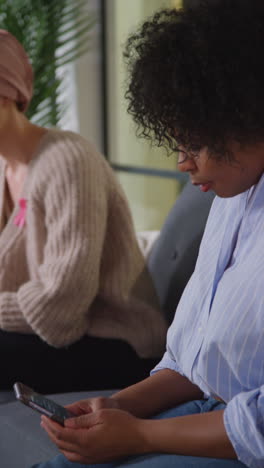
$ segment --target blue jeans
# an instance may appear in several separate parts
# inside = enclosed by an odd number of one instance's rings
[[[198,457],[164,454],[151,454],[147,455],[130,457],[120,461],[116,462],[92,465],[86,465],[69,462],[64,456],[60,455],[51,461],[38,464],[31,467],[32,468],[120,468],[124,467],[133,468],[216,468],[245,468],[244,464],[236,460],[222,459],[216,459],[205,457]],[[200,413],[224,409],[226,405],[210,397],[210,400],[199,400],[186,403],[166,411],[152,418],[154,419],[161,419]]]

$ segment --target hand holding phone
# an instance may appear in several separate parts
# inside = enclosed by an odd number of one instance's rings
[[[71,417],[74,417],[75,415],[62,406],[58,404],[52,400],[47,398],[43,395],[36,392],[32,389],[28,387],[20,382],[16,382],[14,385],[14,390],[16,398],[20,401],[34,410],[38,411],[38,412],[47,416],[51,419],[57,422],[62,425],[64,425],[64,420]]]

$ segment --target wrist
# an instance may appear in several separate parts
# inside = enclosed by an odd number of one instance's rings
[[[125,411],[131,414],[133,414],[133,412],[131,410],[131,402],[130,404],[128,399],[120,395],[119,397],[119,393],[117,393],[113,395],[109,398],[113,401],[115,409],[116,408]]]
[[[136,435],[134,438],[134,444],[133,451],[135,455],[138,454],[145,454],[149,453],[154,452],[153,448],[152,439],[150,436],[151,427],[152,421],[150,420],[135,418],[134,421],[134,432]]]

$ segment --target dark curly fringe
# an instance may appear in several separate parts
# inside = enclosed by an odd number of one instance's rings
[[[128,101],[128,111],[132,116],[137,125],[137,134],[150,140],[157,146],[164,146],[170,151],[175,151],[180,144],[188,150],[195,152],[206,146],[210,154],[213,158],[232,160],[232,155],[228,149],[229,142],[235,141],[243,145],[253,144],[264,140],[264,0],[201,0],[199,6],[180,10],[170,9],[160,11],[142,25],[138,32],[129,37],[126,44],[124,55],[128,70],[127,88],[125,96]]]

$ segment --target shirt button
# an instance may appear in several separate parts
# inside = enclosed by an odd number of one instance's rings
[[[201,333],[203,332],[203,327],[201,326],[198,327],[198,332]]]

